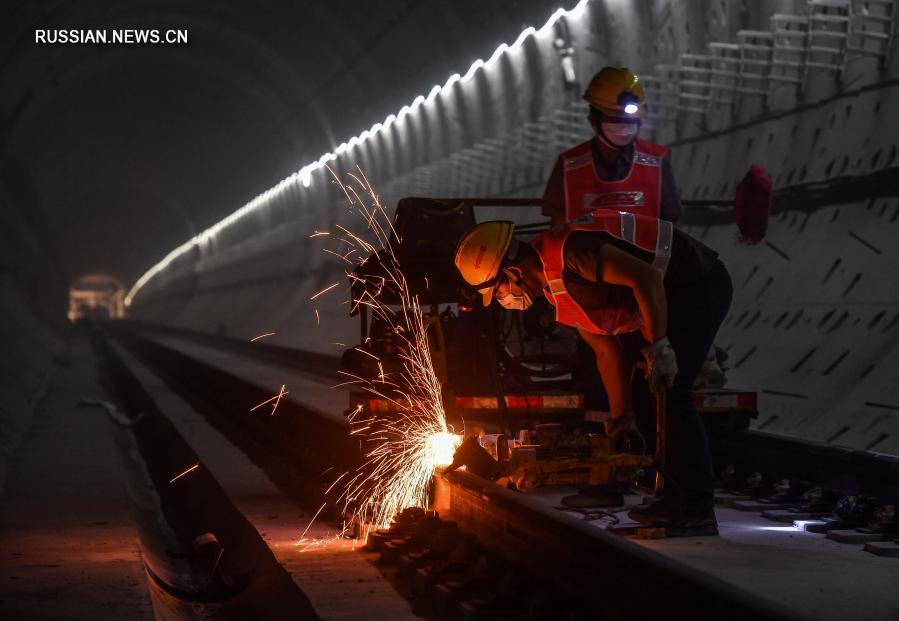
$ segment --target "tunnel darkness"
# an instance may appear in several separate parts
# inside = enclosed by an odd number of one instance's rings
[[[156,259],[319,154],[397,109],[458,67],[490,52],[497,42],[514,38],[524,25],[541,22],[558,4],[546,1],[492,3],[468,2],[283,2],[210,4],[202,2],[131,2],[127,3],[91,2],[35,2],[7,5],[0,29],[0,93],[0,134],[3,146],[0,167],[4,189],[28,216],[42,249],[63,281],[92,272],[105,272],[131,283]],[[174,28],[189,32],[187,45],[36,45],[35,29]]]

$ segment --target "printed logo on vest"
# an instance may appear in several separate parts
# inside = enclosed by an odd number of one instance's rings
[[[616,209],[619,207],[640,207],[644,206],[644,192],[640,191],[619,191],[601,194],[584,194],[584,206],[588,209]]]
[[[643,165],[652,166],[661,166],[661,159],[657,156],[642,153],[638,151],[634,155],[634,161],[639,164]]]

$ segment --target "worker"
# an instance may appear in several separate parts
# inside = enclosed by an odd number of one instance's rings
[[[731,278],[716,252],[662,219],[613,211],[599,210],[540,235],[527,244],[513,237],[514,223],[494,220],[477,225],[465,234],[456,249],[455,264],[464,280],[480,293],[485,307],[495,298],[506,309],[525,310],[542,294],[555,306],[556,322],[574,327],[595,352],[598,370],[610,401],[611,418],[604,427],[614,443],[636,430],[630,391],[631,371],[616,335],[640,330],[647,343],[643,349],[650,386],[668,392],[665,493],[648,506],[632,509],[629,516],[645,525],[668,528],[669,536],[718,534],[713,507],[714,477],[707,437],[692,400],[692,385],[732,300]]]
[[[667,148],[638,138],[642,120],[648,113],[642,83],[630,69],[606,66],[591,79],[582,98],[589,104],[587,119],[595,132],[592,138],[562,153],[556,161],[543,195],[543,214],[551,218],[552,225],[557,226],[599,208],[610,209],[651,216],[676,223],[682,211]],[[579,361],[578,372],[586,389],[584,422],[588,429],[597,429],[609,419],[608,401],[597,373],[593,352],[588,346],[579,342],[577,352]],[[643,343],[638,333],[620,337],[625,355],[632,364],[640,358],[639,350]]]
[[[682,213],[667,148],[638,138],[642,120],[648,114],[643,87],[637,76],[627,68],[604,67],[591,80],[583,96],[589,105],[587,118],[595,134],[592,138],[562,153],[556,161],[543,195],[543,214],[551,218],[552,225],[558,225],[600,208],[651,216],[676,223]]]

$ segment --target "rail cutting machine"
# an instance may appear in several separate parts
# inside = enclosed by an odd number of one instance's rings
[[[443,390],[443,401],[449,424],[455,429],[480,438],[479,447],[493,458],[498,467],[483,469],[487,476],[506,474],[522,492],[549,483],[601,484],[613,478],[628,477],[652,460],[646,456],[614,454],[605,437],[580,434],[584,411],[585,378],[577,352],[575,331],[554,322],[554,309],[542,298],[525,312],[508,312],[497,304],[484,309],[454,268],[453,259],[457,242],[476,222],[475,211],[487,212],[486,217],[536,222],[540,217],[541,199],[519,198],[403,198],[397,205],[390,242],[411,291],[418,299],[425,316],[433,362]],[[385,371],[400,363],[393,330],[361,304],[351,313],[360,319],[360,343],[344,352],[341,365],[351,373],[376,375],[378,361]],[[696,392],[697,409],[718,416],[712,423],[744,429],[755,414],[755,394],[721,390]],[[357,268],[352,283],[354,299],[359,299],[367,282],[378,282],[379,258],[374,255]],[[352,392],[350,411],[360,407],[376,416],[391,416],[390,400],[371,397],[368,393]],[[547,229],[547,222],[516,225],[516,234],[526,238]],[[378,291],[379,299],[387,305],[400,305],[399,295],[387,286]],[[656,433],[649,399],[644,435],[651,439]]]

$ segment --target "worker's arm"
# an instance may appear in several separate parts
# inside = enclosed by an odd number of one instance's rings
[[[613,419],[633,410],[630,388],[631,378],[631,372],[619,340],[614,336],[594,334],[579,329],[580,335],[594,351],[598,370],[609,399],[610,412]]]
[[[667,336],[667,305],[662,276],[653,266],[606,242],[600,247],[597,271],[597,277],[606,283],[631,287],[643,319],[642,333],[649,343],[654,343]]]

